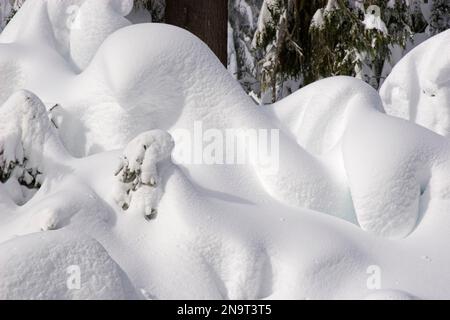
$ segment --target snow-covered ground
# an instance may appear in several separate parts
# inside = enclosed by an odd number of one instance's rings
[[[273,105],[258,108],[207,47],[193,35],[175,27],[159,24],[132,24],[124,18],[131,9],[131,1],[112,0],[27,1],[0,36],[0,298],[77,299],[409,299],[450,298],[450,143],[448,138],[450,127],[450,31],[437,35],[409,53],[396,65],[379,93],[360,80],[347,77],[328,78],[312,84]],[[244,129],[262,139],[271,135],[269,161],[259,161],[253,139],[248,145],[249,157],[240,163],[229,161],[238,150],[224,148],[223,135],[233,129]],[[67,8],[73,5],[81,6],[75,19],[67,20]],[[198,141],[199,125],[203,134]]]

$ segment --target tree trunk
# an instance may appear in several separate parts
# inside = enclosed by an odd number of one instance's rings
[[[193,33],[205,42],[217,56],[226,67],[227,61],[227,44],[228,0],[166,0],[166,8],[165,19],[166,23],[175,25],[183,28]]]

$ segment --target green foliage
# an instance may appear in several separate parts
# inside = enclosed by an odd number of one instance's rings
[[[313,26],[310,30],[312,37],[312,64],[305,85],[322,77],[341,75],[356,76],[358,71],[362,69],[364,64],[372,70],[371,75],[364,80],[378,88],[385,61],[390,60],[392,46],[397,45],[404,48],[408,39],[412,38],[412,17],[403,1],[396,1],[395,6],[391,8],[387,7],[387,1],[364,1],[365,13],[359,8],[351,7],[348,1],[339,0],[337,8],[324,12],[324,25],[319,28]],[[363,22],[366,16],[379,17],[381,25],[377,28],[368,28]]]
[[[360,0],[361,5],[355,5],[355,1],[343,0],[313,1],[291,0],[273,0],[265,2],[271,18],[255,36],[257,50],[263,51],[263,58],[260,62],[260,76],[262,90],[272,89],[274,102],[277,98],[277,88],[282,87],[284,82],[289,79],[300,79],[300,85],[306,85],[322,78],[338,75],[359,76],[376,88],[379,87],[385,63],[391,59],[391,50],[395,45],[404,48],[415,33],[424,32],[428,25],[421,11],[420,2],[412,0],[409,6],[404,1],[398,0],[394,2],[386,0]],[[441,17],[448,11],[447,0],[436,0],[434,5],[440,8],[436,16]],[[365,23],[365,19],[375,19],[375,24]]]

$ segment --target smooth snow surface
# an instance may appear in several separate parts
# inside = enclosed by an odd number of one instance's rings
[[[382,21],[381,16],[380,8],[376,5],[372,5],[367,8],[364,18],[363,23],[366,29],[370,30],[373,29],[377,30],[382,33],[387,34],[388,32],[387,28],[384,22]]]
[[[345,77],[330,78],[315,83],[270,106],[257,107],[207,47],[192,34],[172,26],[156,24],[132,25],[124,18],[132,9],[121,1],[72,0],[82,7],[75,20],[82,28],[65,30],[64,13],[70,1],[28,1],[0,35],[0,162],[2,173],[0,187],[0,298],[125,299],[279,299],[407,299],[450,298],[450,252],[448,242],[450,225],[450,145],[445,133],[449,104],[449,61],[443,52],[450,42],[450,31],[440,34],[415,49],[396,67],[379,94],[361,80]],[[213,136],[232,128],[267,130],[278,129],[277,170],[270,170],[252,157],[244,164],[208,164],[194,159],[192,163],[174,161],[190,138],[195,140],[198,123]],[[81,276],[81,289],[67,287],[67,269],[78,265]]]
[[[2,267],[0,271],[0,299],[87,299],[93,297],[101,299],[114,299],[141,298],[141,294],[136,292],[126,275],[98,242],[85,236],[72,234],[68,232],[57,231],[50,233],[40,233],[25,236],[0,244],[0,263]],[[72,286],[78,287],[76,280],[70,282],[70,274],[76,270],[75,265],[83,271],[80,280],[79,290],[69,290]],[[26,260],[22,259],[26,255]]]
[[[449,30],[437,35],[419,46],[405,56],[393,69],[391,73],[385,81],[380,91],[384,104],[387,113],[416,123],[446,137],[450,136],[450,37]]]

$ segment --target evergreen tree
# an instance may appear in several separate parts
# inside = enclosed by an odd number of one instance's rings
[[[258,23],[258,29],[254,36],[253,43],[254,48],[261,51],[263,58],[258,62],[260,76],[262,93],[270,88],[272,92],[272,101],[276,101],[278,97],[286,95],[284,91],[289,92],[298,89],[284,86],[289,82],[304,82],[304,77],[309,75],[308,71],[311,61],[311,35],[309,31],[310,25],[315,12],[319,8],[323,5],[324,1],[288,0],[265,0],[262,7]]]
[[[228,9],[229,13],[229,18],[228,61],[229,70],[233,75],[241,84],[247,92],[259,92],[260,90],[257,78],[256,66],[255,62],[259,59],[258,54],[251,46],[251,40],[256,30],[259,13],[263,0],[230,0]]]
[[[446,30],[450,28],[450,2],[447,0],[434,0],[431,11],[430,23],[429,21],[430,26],[429,30],[431,34],[436,34]]]
[[[316,1],[288,0],[265,0],[262,6],[258,29],[255,35],[253,43],[256,49],[260,51],[262,58],[259,62],[258,78],[261,82],[262,96],[270,89],[274,101],[286,95],[286,84],[294,85],[293,90],[322,78],[337,75],[357,76],[377,88],[381,85],[386,65],[390,60],[392,48],[397,47],[405,49],[406,45],[412,41],[414,34],[425,32],[428,23],[422,12],[422,0],[403,1],[399,0],[338,0]],[[434,0],[430,25],[434,24],[433,33],[448,29],[448,8],[447,1]]]

